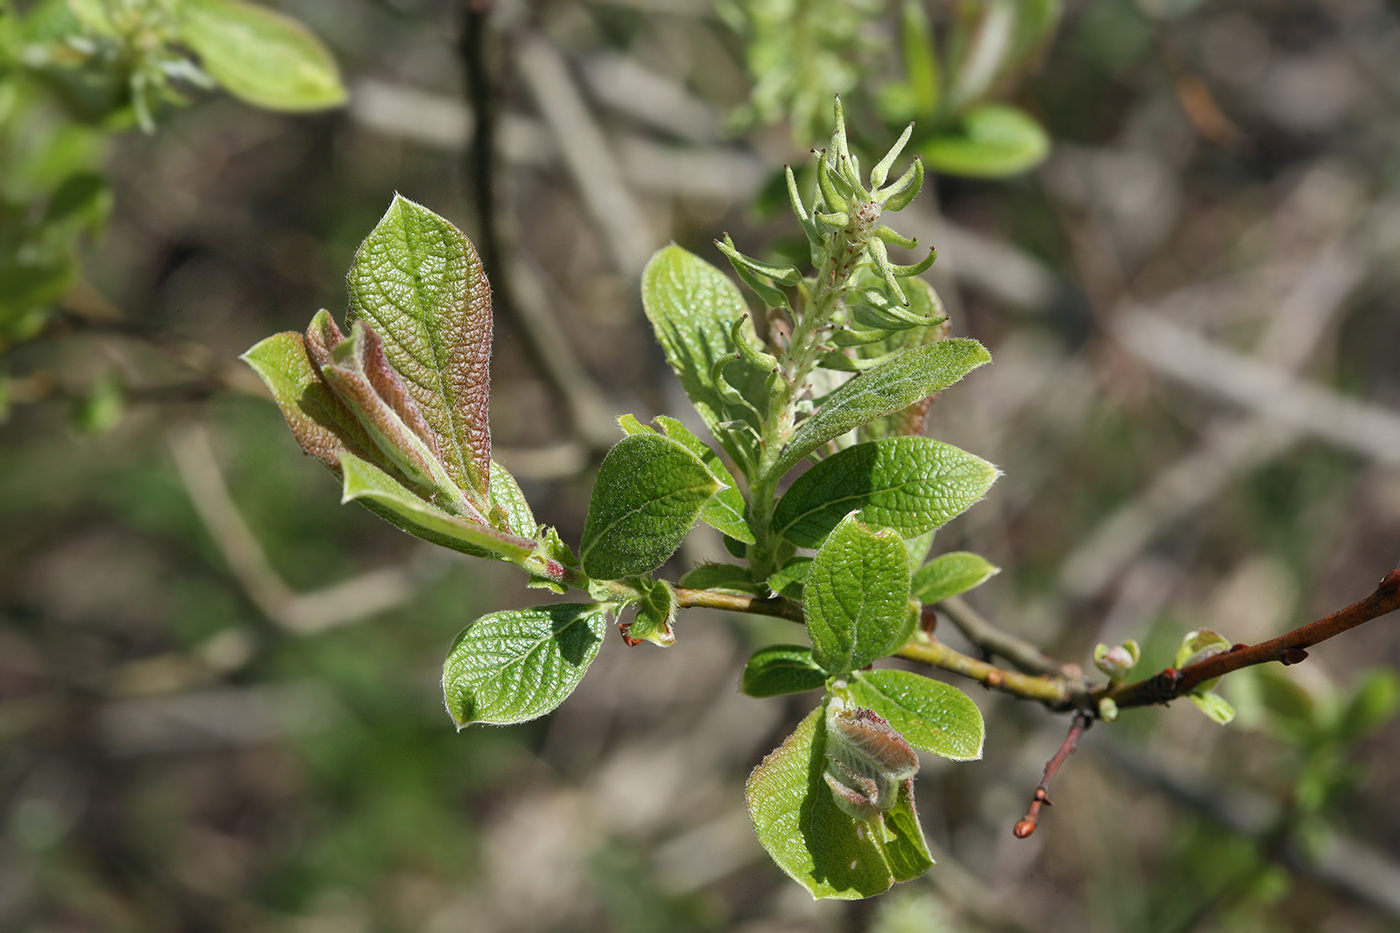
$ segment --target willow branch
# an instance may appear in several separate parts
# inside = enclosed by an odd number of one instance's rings
[[[1042,703],[1054,710],[1063,710],[1082,707],[1087,704],[1089,690],[1082,680],[1075,680],[1062,676],[1036,676],[1004,669],[990,663],[966,655],[919,631],[895,656],[900,658],[961,675],[977,681],[988,688]]]
[[[763,615],[784,619],[804,625],[802,604],[783,597],[760,597],[702,589],[675,587],[678,608],[710,608],[742,613]]]
[[[1024,839],[1032,835],[1036,828],[1041,807],[1052,805],[1048,797],[1049,785],[1069,755],[1075,751],[1080,739],[1092,724],[1093,719],[1089,713],[1079,709],[1074,715],[1070,729],[1056,754],[1047,762],[1042,778],[1033,795],[1032,801],[1025,816],[1015,826],[1013,832],[1017,838]]]
[[[968,677],[991,689],[1040,702],[1055,710],[1088,708],[1091,689],[1082,677],[1041,675],[1037,676],[1006,669],[959,652],[922,631],[918,631],[895,656],[913,662]],[[801,603],[784,597],[760,597],[710,590],[675,587],[678,608],[711,608],[740,613],[766,615],[805,625]]]
[[[1227,651],[1180,669],[1168,668],[1153,677],[1099,691],[1092,698],[1095,703],[1105,699],[1112,700],[1119,709],[1165,703],[1190,693],[1201,684],[1245,667],[1276,661],[1289,666],[1307,659],[1307,649],[1335,636],[1400,608],[1400,568],[1386,574],[1371,595],[1347,607],[1271,640],[1254,645],[1237,644]]]
[[[1080,673],[1077,666],[1064,664],[1046,655],[1031,643],[1002,631],[978,613],[961,597],[955,596],[941,601],[937,606],[969,641],[988,654],[1003,658],[1024,673],[1066,677],[1074,680]]]

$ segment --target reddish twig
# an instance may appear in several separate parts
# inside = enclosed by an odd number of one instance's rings
[[[1052,805],[1048,797],[1048,786],[1069,755],[1074,752],[1081,737],[1092,724],[1093,720],[1089,714],[1083,711],[1078,711],[1074,715],[1069,732],[1057,752],[1047,763],[1040,783],[1034,792],[1032,801],[1025,816],[1016,824],[1013,831],[1016,837],[1022,839],[1027,838],[1035,831],[1040,810],[1044,806]]]
[[[1094,695],[1095,705],[1104,699],[1110,699],[1119,709],[1165,703],[1190,693],[1201,684],[1245,667],[1275,661],[1288,665],[1301,662],[1308,657],[1307,648],[1400,608],[1400,568],[1385,575],[1373,593],[1354,604],[1276,638],[1254,645],[1235,645],[1229,650],[1178,670],[1169,668],[1150,678],[1106,689]]]

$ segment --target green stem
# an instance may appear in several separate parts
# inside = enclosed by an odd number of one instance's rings
[[[777,392],[772,395],[761,433],[759,462],[750,486],[749,505],[751,524],[758,539],[748,550],[749,561],[757,573],[765,576],[776,570],[775,557],[782,541],[771,532],[771,520],[776,501],[777,486],[782,477],[775,470],[783,449],[793,433],[796,419],[796,406],[819,357],[820,331],[834,317],[854,277],[864,245],[860,232],[853,224],[831,236],[830,248],[815,278],[800,284],[794,327],[787,349],[779,356],[784,377]]]

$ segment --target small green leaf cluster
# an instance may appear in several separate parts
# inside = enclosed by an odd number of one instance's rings
[[[879,221],[914,198],[924,177],[919,161],[888,181],[909,132],[864,176],[847,145],[838,101],[837,130],[820,160],[818,190],[804,202],[790,174],[794,210],[811,244],[814,271],[766,266],[725,243],[722,248],[762,305],[755,315],[734,283],[716,267],[674,245],[658,252],[643,272],[642,301],[659,343],[715,447],[673,417],[619,419],[622,437],[600,463],[576,557],[554,529],[538,524],[513,478],[491,459],[488,414],[491,299],[479,257],[457,228],[422,206],[398,197],[361,246],[349,272],[350,305],[344,330],[323,310],[304,333],[274,334],[243,356],[267,383],[301,446],[342,478],[344,501],[356,500],[408,532],[458,551],[519,565],[533,586],[586,591],[591,601],[492,613],[467,626],[450,650],[443,671],[444,702],[456,723],[515,723],[547,713],[568,698],[595,657],[608,621],[616,619],[627,644],[673,645],[681,608],[733,604],[804,621],[811,644],[760,647],[743,671],[744,690],[758,698],[821,688],[819,708],[750,778],[747,798],[759,837],[781,867],[819,897],[863,897],[924,872],[931,863],[912,801],[918,749],[961,761],[980,756],[984,725],[975,703],[952,687],[909,672],[872,668],[918,638],[922,603],[949,598],[987,580],[997,569],[976,555],[956,552],[926,562],[933,533],[984,496],[999,471],[981,458],[921,434],[930,398],[990,359],[976,341],[949,338],[934,292],[914,276],[933,260],[908,266],[891,263],[883,244],[912,245]],[[737,562],[697,567],[677,583],[655,576],[698,521],[720,531]]]
[[[162,107],[186,102],[182,87],[222,87],[247,102],[274,109],[296,111],[340,105],[347,97],[336,66],[327,49],[299,23],[271,10],[237,0],[44,0],[22,4],[0,0],[0,237],[0,354],[8,344],[36,338],[75,276],[79,245],[105,231],[113,197],[102,170],[105,149],[112,136],[135,125],[151,132]],[[121,385],[98,374],[76,422],[86,429],[101,429],[122,412]],[[4,419],[4,374],[0,371],[0,420]]]
[[[755,80],[748,102],[735,113],[736,123],[789,121],[796,139],[807,145],[830,130],[824,103],[834,95],[865,95],[889,128],[917,120],[921,128],[911,146],[936,172],[975,177],[1002,177],[1022,172],[1041,162],[1049,152],[1048,134],[1030,114],[1004,100],[1008,90],[1036,64],[1061,15],[1061,0],[990,0],[946,5],[945,21],[936,30],[924,3],[913,0],[790,3],[780,0],[726,0],[717,7],[723,20],[744,39],[748,66]],[[889,42],[873,40],[869,23],[887,21],[898,36],[898,56],[891,55]],[[893,75],[878,87],[861,87],[862,75]]]
[[[335,63],[326,48],[297,20],[242,0],[65,0],[49,0],[36,15],[42,16],[50,41],[42,64],[56,73],[67,70],[66,80],[90,80],[96,76],[112,82],[108,92],[119,95],[140,127],[152,132],[160,105],[185,103],[179,83],[206,88],[220,86],[249,104],[293,112],[341,105],[347,97]]]
[[[1188,633],[1184,638],[1175,655],[1174,666],[1179,669],[1228,651],[1231,644],[1225,637],[1210,629],[1200,629]],[[1235,717],[1235,711],[1230,703],[1214,691],[1222,679],[1217,677],[1199,684],[1188,696],[1197,707],[1215,722],[1222,725],[1228,724]]]

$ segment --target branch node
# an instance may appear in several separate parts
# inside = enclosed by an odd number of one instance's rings
[[[1307,651],[1301,648],[1292,647],[1281,649],[1279,660],[1282,664],[1286,666],[1300,663],[1307,659],[1308,655]]]

